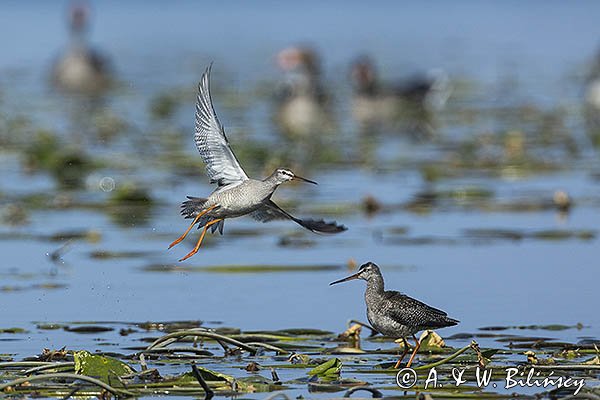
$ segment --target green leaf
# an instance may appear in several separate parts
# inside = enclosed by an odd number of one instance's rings
[[[493,349],[493,348],[491,349],[481,350],[481,353],[483,357],[487,359],[491,359],[493,355],[494,355],[500,350],[498,349]]]
[[[341,361],[337,358],[332,358],[309,371],[307,375],[316,376],[325,380],[333,380],[339,378],[342,366]]]
[[[228,375],[211,370],[197,365],[196,366],[202,377],[206,381],[225,381],[231,384],[235,380],[233,376]],[[192,377],[194,375],[190,373]],[[196,380],[195,376],[193,379]]]
[[[131,374],[136,372],[130,366],[119,360],[114,358],[100,355],[93,355],[87,351],[79,351],[74,353],[75,371],[77,374],[84,375],[96,378],[108,384],[113,384],[117,381],[116,376],[122,376]]]

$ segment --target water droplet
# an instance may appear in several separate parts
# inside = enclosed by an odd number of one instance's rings
[[[99,185],[100,189],[104,191],[105,192],[109,192],[115,189],[115,182],[113,178],[111,177],[104,177],[100,180]]]

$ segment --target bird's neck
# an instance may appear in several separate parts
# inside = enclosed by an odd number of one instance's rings
[[[266,190],[270,191],[271,195],[273,193],[282,182],[277,179],[276,173],[275,173],[270,176],[264,179],[263,182],[265,184]]]
[[[69,38],[70,46],[71,48],[75,50],[82,50],[86,48],[87,46],[87,41],[86,37],[85,32],[78,30],[73,30],[70,35],[70,40]]]
[[[367,283],[367,290],[366,288],[367,293],[380,295],[384,293],[384,281],[382,276],[375,276],[370,278]]]
[[[274,186],[278,186],[280,183],[277,178],[277,172],[274,172],[274,173],[267,177],[268,178],[263,179],[263,182],[267,183]]]
[[[367,81],[363,82],[360,82],[357,87],[357,93],[366,96],[373,96],[377,95],[379,91],[379,87],[375,81]]]

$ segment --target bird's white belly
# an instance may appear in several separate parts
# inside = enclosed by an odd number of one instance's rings
[[[261,207],[266,199],[261,196],[257,196],[257,191],[253,190],[249,184],[244,183],[228,191],[216,192],[209,197],[208,206],[213,205],[219,205],[218,209],[211,213],[214,218],[221,218],[225,217],[229,218],[242,216],[250,213]]]
[[[292,99],[281,108],[279,117],[280,122],[286,130],[293,134],[301,136],[303,135],[307,135],[318,129],[324,120],[322,111],[319,104],[312,99],[304,96]]]
[[[401,108],[401,102],[392,97],[376,97],[372,98],[364,96],[356,96],[352,102],[352,114],[354,119],[359,123],[364,124],[387,121],[393,120],[399,117]]]
[[[586,97],[586,101],[588,105],[597,110],[600,110],[600,80],[596,80],[590,84],[587,90]]]
[[[59,62],[55,68],[55,78],[60,86],[68,90],[79,91],[90,91],[99,90],[108,83],[108,77],[100,71],[95,70],[90,61],[86,59],[84,55],[76,54],[68,54]]]
[[[243,205],[237,205],[234,208],[230,207],[221,207],[218,212],[221,213],[223,217],[229,217],[227,218],[237,217],[249,214],[257,209],[261,206],[260,204],[256,205],[257,204],[247,204]]]

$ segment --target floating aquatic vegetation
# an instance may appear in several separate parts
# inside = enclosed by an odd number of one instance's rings
[[[197,266],[199,267],[178,264],[176,265],[163,265],[155,264],[142,267],[142,270],[150,272],[181,272],[220,273],[228,274],[253,273],[293,272],[306,271],[330,271],[343,269],[338,265],[227,265]]]
[[[26,168],[31,170],[42,169],[47,169],[51,168],[54,162],[55,155],[59,152],[60,144],[56,133],[45,130],[41,130],[36,133],[30,145],[24,151],[25,160],[24,160]]]
[[[468,229],[464,231],[464,236],[476,239],[491,240],[520,240],[527,239],[551,241],[572,240],[581,240],[586,241],[596,238],[596,232],[589,230],[572,230],[554,229],[534,231],[530,231],[511,229],[498,229],[480,228],[478,229]]]
[[[92,396],[111,394],[118,397],[129,396],[230,396],[261,392],[289,391],[295,395],[301,392],[341,392],[352,393],[368,385],[371,393],[395,397],[404,390],[413,398],[415,392],[429,393],[435,398],[503,398],[512,396],[514,392],[524,395],[535,392],[539,397],[552,388],[514,388],[509,391],[503,389],[507,367],[528,374],[532,367],[541,379],[552,371],[553,378],[589,379],[584,389],[593,392],[600,372],[598,345],[587,351],[568,343],[555,347],[551,341],[537,340],[539,348],[526,351],[510,348],[481,348],[475,341],[456,347],[442,347],[442,340],[435,333],[425,332],[422,337],[424,344],[414,368],[416,386],[403,389],[396,384],[396,370],[392,369],[400,349],[391,338],[366,339],[361,345],[361,351],[348,352],[336,351],[335,343],[339,340],[334,333],[315,329],[288,329],[277,331],[217,333],[214,329],[198,328],[198,321],[175,321],[155,323],[102,323],[114,329],[112,334],[126,342],[137,343],[146,330],[133,331],[127,336],[119,336],[116,330],[134,326],[151,329],[167,326],[181,326],[163,336],[148,339],[149,345],[135,349],[133,353],[108,353],[61,349],[55,350],[44,349],[39,356],[15,362],[13,356],[0,363],[0,390],[6,395],[43,395],[49,397],[63,397],[67,395]],[[516,336],[510,326],[498,338],[512,341],[536,339]],[[490,376],[488,383],[480,387],[477,383],[477,367],[484,368]],[[458,372],[464,381],[457,387],[455,380]],[[462,339],[445,338],[451,345]],[[432,388],[431,374],[435,368],[435,384]],[[424,389],[425,382],[429,382],[429,389]],[[575,391],[572,386],[566,396]]]
[[[500,331],[512,329],[527,330],[543,330],[558,331],[572,329],[581,329],[585,327],[580,323],[576,325],[553,324],[551,325],[537,325],[515,326],[498,326],[482,327],[478,329],[486,331]]]
[[[374,196],[369,195],[364,198],[363,197],[362,203],[361,205],[364,211],[368,216],[372,216],[378,212],[382,209],[382,205],[381,204]]]
[[[69,288],[67,284],[51,282],[47,282],[45,283],[34,284],[28,285],[13,285],[9,284],[0,286],[0,292],[17,292],[33,290],[53,290],[64,289]]]
[[[104,108],[93,115],[93,122],[98,138],[103,141],[108,141],[120,133],[124,132],[128,127],[128,123],[123,118],[116,114],[111,109]]]
[[[263,171],[266,175],[272,173],[274,169],[286,163],[281,163],[281,157],[280,150],[272,149],[270,144],[246,139],[247,140],[237,140],[234,146],[235,155],[239,158],[241,164],[251,171],[259,171],[264,168],[266,169],[268,165],[273,165],[273,167]]]
[[[60,141],[56,133],[50,131],[40,130],[36,135],[24,152],[24,162],[27,170],[36,170],[41,169],[50,172],[51,174],[61,186],[72,189],[83,187],[84,181],[88,173],[97,167],[93,160],[87,156],[83,150],[67,146]]]
[[[12,328],[0,328],[0,333],[11,334],[18,334],[27,333],[26,329],[14,327]]]
[[[90,257],[94,259],[105,260],[121,259],[134,258],[139,258],[145,256],[150,253],[146,251],[123,251],[101,250],[98,250],[90,252]]]
[[[70,332],[86,334],[93,334],[113,331],[115,329],[111,327],[92,325],[81,325],[79,326],[68,326],[64,327],[64,330]]]
[[[147,331],[155,331],[172,332],[183,329],[188,329],[197,328],[202,325],[202,321],[196,320],[191,320],[189,321],[171,321],[151,322],[135,323],[134,325],[138,327]]]
[[[155,203],[149,191],[132,183],[125,183],[117,185],[115,190],[112,191],[108,202],[109,215],[116,223],[122,226],[130,226],[143,225],[147,223],[151,214],[151,210]]]
[[[306,373],[311,376],[315,376],[321,379],[326,382],[335,380],[339,378],[342,367],[342,363],[339,359],[334,357],[327,361],[321,364]]]
[[[102,237],[101,232],[93,229],[84,229],[80,230],[71,230],[61,231],[49,234],[46,239],[53,242],[57,242],[72,241],[77,240],[86,241],[92,243],[96,243],[100,241]]]
[[[425,330],[421,335],[419,339],[420,344],[423,349],[428,350],[435,350],[440,349],[445,347],[446,345],[443,339],[435,332],[431,330]]]
[[[63,324],[49,323],[39,323],[35,325],[37,329],[46,330],[53,330],[62,329],[68,325]]]
[[[313,247],[317,245],[317,241],[309,237],[303,232],[294,232],[280,237],[277,244],[282,247],[301,248],[306,248]]]
[[[180,104],[180,99],[178,95],[170,92],[164,92],[166,93],[161,93],[151,99],[149,106],[149,111],[151,116],[156,119],[166,119],[172,117],[175,112]]]
[[[90,376],[100,380],[108,384],[125,375],[129,375],[135,373],[135,372],[130,366],[119,360],[114,358],[100,355],[93,355],[87,351],[77,351],[73,353],[75,373]]]
[[[0,209],[0,219],[3,223],[14,226],[23,225],[27,224],[29,221],[29,216],[27,210],[20,204],[7,204]]]
[[[117,186],[116,190],[111,192],[110,202],[116,205],[123,205],[127,206],[134,205],[148,205],[152,204],[152,199],[148,191],[131,183],[125,183]]]
[[[0,113],[0,145],[5,149],[22,146],[26,142],[26,138],[30,137],[32,129],[32,123],[29,117],[24,115],[5,115],[4,113]]]

